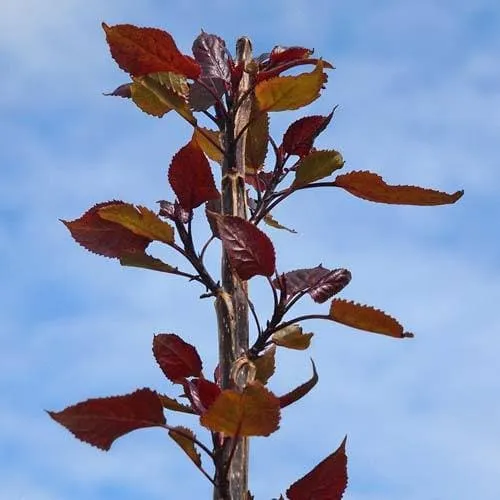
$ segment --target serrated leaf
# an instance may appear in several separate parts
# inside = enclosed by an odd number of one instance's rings
[[[186,395],[190,401],[193,409],[199,414],[205,413],[215,401],[221,393],[220,387],[215,383],[203,378],[195,378],[191,380],[183,380],[182,382]]]
[[[222,165],[224,159],[224,155],[222,151],[221,133],[217,131],[201,127],[195,127],[193,134],[193,140],[196,141],[199,146],[208,158]],[[215,147],[214,143],[219,145],[220,149]],[[212,141],[208,140],[208,136]]]
[[[59,412],[47,412],[54,420],[65,427],[77,438],[103,450],[109,450],[114,441],[125,434],[137,429],[165,425],[165,419],[162,405],[158,396],[155,392],[144,387],[128,395],[91,399],[66,408]]]
[[[234,216],[217,214],[213,212],[206,212],[209,219],[215,220],[217,227],[217,236],[221,239],[224,249],[227,253],[230,263],[233,269],[242,280],[247,280],[256,275],[268,276],[272,276],[275,270],[275,254],[273,244],[269,238],[253,224],[239,217]]]
[[[258,171],[263,168],[268,149],[269,137],[269,117],[267,113],[259,110],[257,101],[253,98],[249,120],[249,126],[246,133],[245,154],[245,170]]]
[[[191,140],[188,144],[179,150],[172,160],[168,173],[168,178],[171,186],[177,197],[182,208],[189,211],[210,200],[217,199],[221,196],[216,188],[211,169],[209,163],[202,150],[196,141]]]
[[[223,79],[217,78],[201,78],[190,85],[189,104],[194,111],[205,111],[215,104],[224,94],[226,90],[226,85]]]
[[[288,299],[301,292],[307,292],[316,303],[324,303],[334,295],[340,292],[351,281],[351,273],[346,269],[341,268],[332,270],[326,269],[320,265],[314,268],[301,269],[285,273],[282,277],[285,281],[286,295]],[[280,280],[274,280],[273,283],[276,288],[281,289],[281,284]]]
[[[306,59],[297,59],[287,62],[285,62],[277,66],[267,69],[259,71],[255,77],[256,83],[271,79],[292,68],[302,65],[316,65],[321,62],[323,64],[323,68],[333,69],[333,66],[328,62],[321,59],[308,58]]]
[[[305,73],[295,76],[275,77],[258,83],[255,88],[255,94],[261,111],[281,111],[297,109],[311,103],[319,97],[320,91],[327,78],[326,74],[323,71],[323,62],[320,60],[313,71],[309,73]]]
[[[299,324],[293,324],[279,330],[272,334],[271,340],[273,343],[279,346],[297,350],[306,350],[310,345],[311,340],[314,334],[312,333],[308,333],[304,334]]]
[[[264,353],[253,360],[256,370],[255,379],[259,381],[265,385],[275,372],[275,360],[276,346],[272,344]]]
[[[269,213],[264,216],[263,221],[268,225],[277,229],[281,229],[297,235],[297,231],[294,230],[284,226],[274,219],[270,213]]]
[[[412,186],[396,185],[390,185],[386,184],[382,177],[374,173],[366,171],[355,171],[337,176],[334,182],[335,186],[340,187],[357,197],[374,202],[392,204],[415,205],[425,206],[434,205],[452,204],[462,197],[464,191],[462,190],[451,194],[431,189]]]
[[[207,412],[200,417],[200,424],[213,431],[220,432],[227,436],[268,436],[279,428],[280,410],[279,400],[259,382],[256,381],[248,384],[242,392],[229,389],[223,391]]]
[[[283,137],[282,146],[284,153],[291,155],[297,155],[301,157],[305,156],[309,154],[316,138],[320,133],[326,129],[332,118],[335,110],[333,110],[328,116],[321,116],[317,115],[304,117],[292,123],[288,128]]]
[[[121,204],[110,205],[98,209],[98,214],[103,219],[118,224],[131,231],[135,234],[149,239],[162,242],[171,245],[174,241],[174,230],[170,225],[160,219],[154,212],[143,206],[137,206],[127,203],[119,203]]]
[[[122,266],[142,268],[173,274],[177,274],[177,268],[171,266],[165,263],[161,260],[150,255],[145,253],[141,254],[133,254],[124,256],[120,258],[120,263]]]
[[[69,230],[73,238],[82,246],[86,249],[92,252],[106,257],[119,258],[133,254],[143,254],[152,239],[136,234],[128,229],[119,224],[102,219],[99,214],[99,210],[109,206],[121,205],[125,205],[125,202],[113,200],[113,201],[96,204],[79,218],[72,221],[61,220]]]
[[[170,398],[170,397],[164,394],[159,394],[158,396],[164,409],[190,414],[196,414],[196,413],[191,406],[185,405],[181,403],[174,398]]]
[[[193,440],[195,439],[195,435],[193,431],[188,428],[181,426],[171,428],[168,433],[171,438],[176,442],[192,461],[199,467],[201,466],[201,456],[196,450],[195,444]]]
[[[135,81],[130,86],[130,97],[139,109],[147,114],[160,118],[173,109],[173,107],[168,105],[153,92],[147,88],[138,81]]]
[[[202,31],[202,33],[197,37],[193,43],[192,49],[194,57],[201,67],[201,74],[203,78],[219,78],[229,83],[231,78],[229,62],[229,53],[226,47],[224,40],[216,35],[206,33]]]
[[[116,61],[120,68],[134,76],[141,76],[153,73],[171,71],[196,80],[200,76],[201,70],[200,65],[192,58],[181,53],[178,49],[171,35],[164,31],[154,28],[142,28],[127,24],[111,26],[101,23],[106,35],[106,39],[110,49],[112,57]]]
[[[307,474],[296,482],[288,489],[286,493],[289,500],[341,500],[347,486],[347,457],[345,452],[346,438],[345,438],[338,449],[315,467]]]
[[[200,377],[202,369],[202,362],[195,347],[181,339],[180,337],[174,334],[159,334],[154,336],[153,345],[153,351],[155,359],[163,372],[168,379],[175,383],[181,383],[184,378],[189,377]]]
[[[297,168],[296,166],[295,178],[292,187],[302,186],[324,178],[330,175],[335,171],[343,167],[344,163],[342,156],[339,152],[332,150],[318,150],[310,153],[299,161]]]
[[[312,55],[313,50],[302,47],[297,46],[287,47],[275,46],[269,55],[269,62],[268,66],[274,67],[287,62],[294,61],[300,59],[306,59]]]
[[[313,374],[311,378],[307,381],[296,388],[290,392],[284,395],[279,398],[281,408],[284,408],[296,402],[301,399],[310,392],[317,383],[319,379],[314,363],[311,358],[311,361],[313,370]]]
[[[362,305],[352,302],[340,299],[334,299],[331,304],[329,315],[332,320],[357,329],[398,338],[413,337],[413,333],[405,332],[402,325],[395,319],[387,314],[371,306]]]

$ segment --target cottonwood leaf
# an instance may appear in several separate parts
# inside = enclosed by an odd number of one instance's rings
[[[168,379],[175,383],[180,383],[185,377],[200,377],[202,369],[202,362],[196,348],[183,340],[178,336],[174,334],[158,334],[154,336],[153,345],[153,351],[155,359],[163,372]]]
[[[174,241],[174,229],[167,223],[161,220],[154,212],[143,206],[137,206],[127,203],[121,203],[119,204],[112,204],[98,209],[98,214],[103,219],[118,224],[131,231],[135,234],[155,241],[159,241],[171,245]]]
[[[307,381],[288,393],[284,395],[279,398],[281,408],[284,408],[296,402],[301,399],[310,392],[317,383],[319,379],[314,363],[311,358],[311,361],[313,370],[313,374],[311,378]]]
[[[434,205],[452,204],[462,197],[464,191],[462,190],[451,194],[431,189],[412,186],[396,185],[390,185],[386,184],[382,177],[374,173],[367,171],[355,171],[337,176],[333,184],[344,189],[355,196],[370,201],[381,203],[425,206]]]
[[[192,461],[199,467],[201,466],[201,455],[197,452],[194,441],[195,437],[194,433],[191,429],[181,426],[176,426],[169,430],[168,434],[181,448]]]
[[[248,170],[258,171],[263,168],[268,149],[269,137],[269,117],[267,113],[259,110],[257,101],[253,98],[249,120],[249,126],[246,133],[245,154],[245,169]]]
[[[311,103],[319,97],[320,91],[327,78],[326,74],[322,71],[324,66],[322,61],[318,61],[315,69],[309,73],[304,73],[294,76],[275,77],[258,83],[255,88],[255,94],[261,111],[281,111],[297,109]]]
[[[330,175],[335,171],[343,167],[344,163],[343,157],[339,152],[332,150],[318,150],[309,153],[309,154],[301,159],[296,167],[295,178],[292,187],[302,186],[324,178]]]
[[[275,360],[276,346],[272,344],[264,353],[253,360],[256,370],[255,378],[263,384],[265,385],[274,373],[275,371]]]
[[[282,225],[276,220],[274,219],[270,213],[269,213],[264,216],[263,221],[268,225],[277,229],[281,229],[297,235],[297,231],[294,230]]]
[[[346,269],[341,268],[332,270],[326,269],[320,265],[314,268],[300,269],[286,273],[281,277],[285,282],[285,286],[287,299],[289,299],[298,293],[307,292],[316,303],[324,303],[334,295],[340,292],[351,280],[351,273]],[[274,280],[273,284],[277,289],[282,289],[281,280]]]
[[[282,148],[285,153],[291,155],[297,155],[301,157],[308,155],[313,147],[314,141],[322,131],[324,131],[332,119],[335,109],[329,115],[325,116],[316,115],[304,117],[292,123],[288,128],[283,137]]]
[[[331,304],[329,315],[332,320],[357,329],[398,338],[413,337],[413,333],[405,332],[402,325],[395,319],[387,314],[371,306],[363,305],[341,299],[334,299]]]
[[[210,408],[200,417],[200,423],[211,430],[223,433],[227,436],[268,436],[279,428],[280,410],[279,399],[260,383],[256,381],[248,384],[242,392],[229,389],[224,390]]]
[[[217,236],[221,239],[224,249],[227,253],[232,268],[242,280],[247,280],[256,275],[268,276],[272,276],[275,270],[275,253],[273,245],[269,238],[253,224],[237,216],[223,215],[212,212],[206,212],[209,219],[215,220],[217,228]]]
[[[95,205],[86,212],[78,219],[71,221],[61,220],[69,230],[73,238],[82,246],[86,249],[92,252],[106,257],[119,258],[133,254],[143,254],[152,239],[137,234],[119,224],[101,218],[98,211],[108,206],[125,205],[125,202],[113,200],[108,202],[100,203]]]
[[[182,208],[189,211],[210,200],[217,199],[221,196],[216,188],[210,165],[202,150],[196,141],[191,140],[188,144],[179,150],[172,160],[168,173],[168,178],[171,186],[179,201]]]
[[[286,493],[289,500],[341,500],[346,489],[348,480],[347,473],[347,457],[345,452],[346,438],[345,438],[338,449],[315,467],[307,474],[296,482],[288,489]]]
[[[221,391],[220,387],[215,383],[203,378],[195,378],[191,380],[185,380],[182,382],[186,395],[190,401],[193,408],[198,414],[202,414],[206,412],[218,397],[220,395]]]
[[[190,414],[196,414],[196,413],[191,406],[183,404],[178,401],[174,398],[170,398],[170,397],[164,394],[159,394],[158,396],[164,409]]]
[[[306,350],[310,345],[311,340],[314,334],[312,333],[303,333],[302,328],[297,324],[293,324],[276,331],[271,337],[271,341],[275,344],[279,346],[297,350]]]
[[[178,269],[165,263],[161,260],[150,255],[145,253],[141,254],[132,254],[120,257],[120,263],[122,266],[142,268],[173,274],[177,274]]]
[[[193,138],[208,158],[222,165],[224,159],[223,148],[221,140],[221,132],[201,127],[195,127],[193,134]],[[218,149],[214,144],[214,143],[220,147]],[[207,137],[208,137],[212,140],[210,141]]]
[[[125,434],[137,429],[165,425],[165,419],[162,405],[158,396],[155,392],[144,387],[128,395],[91,399],[66,408],[59,412],[47,412],[54,420],[65,427],[77,438],[103,450],[109,450],[114,441]]]
[[[178,49],[171,35],[164,31],[154,28],[143,28],[128,24],[109,26],[101,23],[106,35],[106,39],[110,49],[112,57],[123,70],[134,76],[141,76],[153,73],[171,71],[195,80],[200,76],[201,70],[200,65],[192,58],[181,53]]]

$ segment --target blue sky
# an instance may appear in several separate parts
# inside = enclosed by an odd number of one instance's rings
[[[342,296],[379,307],[399,318],[417,338],[398,341],[325,323],[304,324],[315,336],[309,353],[280,353],[278,371],[270,386],[278,393],[285,392],[311,375],[308,354],[315,359],[321,379],[316,389],[302,402],[284,411],[280,430],[270,438],[252,441],[251,488],[258,500],[276,496],[333,450],[348,433],[350,484],[345,500],[495,500],[500,498],[500,419],[497,305],[500,301],[498,224],[500,103],[500,8],[496,1],[284,1],[140,2],[109,0],[3,0],[0,21],[1,194],[0,198],[1,298],[0,499],[9,500],[210,499],[209,485],[161,430],[141,430],[117,441],[108,454],[79,442],[48,418],[43,408],[56,410],[90,397],[123,394],[143,385],[177,394],[152,361],[151,340],[154,333],[173,332],[198,345],[209,373],[214,366],[216,329],[211,303],[197,300],[200,290],[175,277],[120,267],[116,262],[92,255],[75,244],[58,218],[74,219],[96,202],[116,198],[152,206],[157,199],[171,197],[165,174],[172,155],[191,136],[188,128],[172,115],[160,120],[142,115],[130,102],[101,96],[127,80],[108,55],[100,21],[163,27],[186,53],[201,29],[221,35],[231,45],[240,34],[252,37],[257,54],[278,45],[307,45],[336,66],[323,97],[304,111],[272,115],[273,135],[279,139],[287,123],[297,116],[326,112],[339,103],[333,123],[318,141],[318,147],[339,149],[347,161],[346,169],[368,169],[382,174],[388,182],[422,185],[452,192],[464,188],[465,196],[456,206],[432,208],[377,206],[337,191],[301,193],[275,211],[277,220],[298,230],[298,236],[271,230],[281,271],[318,265],[350,268],[354,278]],[[269,310],[269,292],[256,280],[254,299],[263,314]],[[321,312],[326,308],[305,300],[298,312]],[[171,423],[188,420],[169,415]],[[215,246],[210,262],[218,264]]]

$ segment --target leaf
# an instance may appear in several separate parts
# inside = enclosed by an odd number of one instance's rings
[[[160,200],[156,203],[160,204],[159,216],[167,218],[175,222],[179,222],[183,224],[188,223],[191,217],[192,213],[183,209],[178,202],[171,203],[171,202],[164,200]]]
[[[269,66],[273,67],[287,62],[294,61],[298,59],[307,59],[313,52],[313,50],[302,47],[295,46],[291,47],[287,47],[275,46],[271,52],[269,56]]]
[[[132,254],[142,254],[152,240],[143,236],[136,234],[119,224],[102,219],[99,215],[99,210],[108,206],[125,205],[125,202],[113,200],[113,201],[96,204],[78,219],[71,221],[60,220],[69,230],[73,238],[82,246],[86,249],[92,252],[106,257],[119,258]]]
[[[301,159],[296,169],[296,175],[291,188],[308,184],[326,177],[330,175],[335,171],[343,167],[344,163],[342,156],[339,152],[332,150],[321,150],[317,151],[313,151]]]
[[[218,199],[220,195],[216,188],[212,173],[207,159],[196,141],[191,140],[188,144],[179,150],[172,160],[168,173],[168,177],[170,184],[176,195],[182,208],[189,211],[212,199]]]
[[[346,438],[345,438],[338,449],[321,462],[307,474],[296,482],[288,489],[286,493],[289,500],[341,500],[346,489],[348,480],[347,473],[347,457],[345,452]]]
[[[303,384],[302,384],[290,392],[284,395],[279,398],[281,408],[284,408],[296,402],[301,399],[308,394],[317,383],[319,379],[314,363],[311,358],[311,361],[313,370],[313,374],[311,378]]]
[[[270,213],[269,213],[265,215],[263,219],[266,224],[277,229],[281,229],[297,235],[297,231],[294,230],[286,227],[282,225],[277,221],[274,219]]]
[[[158,395],[150,389],[144,388],[127,395],[91,399],[66,408],[59,412],[47,412],[54,420],[65,427],[77,438],[103,450],[108,450],[116,439],[136,429],[165,425],[165,419],[162,406]]]
[[[202,31],[193,43],[192,49],[194,57],[201,67],[201,74],[203,78],[219,78],[226,82],[230,83],[231,75],[229,61],[229,53],[226,47],[224,40],[216,35],[206,33]]]
[[[405,332],[401,324],[392,317],[381,311],[370,306],[362,305],[341,299],[334,299],[331,304],[329,315],[332,320],[354,328],[366,331],[390,336],[398,338],[413,337],[413,333]]]
[[[279,75],[287,70],[297,66],[311,64],[316,65],[321,62],[324,68],[333,69],[333,66],[329,62],[319,59],[307,58],[309,59],[298,59],[281,64],[275,67],[259,71],[255,78],[256,83],[268,80]]]
[[[99,208],[98,213],[102,219],[118,224],[131,231],[135,234],[155,241],[159,241],[171,245],[174,241],[174,230],[170,225],[160,219],[154,212],[143,206],[137,206],[127,203],[121,203]]]
[[[171,428],[168,433],[171,438],[179,445],[192,461],[199,467],[201,466],[201,458],[200,454],[196,450],[194,441],[195,437],[194,432],[188,428],[181,426]]]
[[[200,418],[200,424],[214,431],[223,433],[227,436],[267,436],[278,429],[280,416],[279,400],[259,382],[253,382],[248,384],[242,392],[229,389],[224,390],[212,406]]]
[[[223,245],[224,249],[227,253],[231,266],[242,280],[247,280],[256,275],[268,276],[272,276],[275,270],[275,253],[273,245],[269,238],[253,224],[239,217],[235,216],[217,214],[213,212],[207,212],[207,216],[216,222],[218,233]]]
[[[292,123],[288,128],[283,137],[282,146],[284,153],[291,155],[297,155],[301,157],[305,156],[309,154],[313,145],[314,141],[322,131],[324,131],[332,119],[335,109],[329,115],[323,116],[316,115],[304,117]]]
[[[310,345],[311,339],[314,334],[312,333],[308,333],[304,334],[299,324],[293,324],[279,330],[272,334],[271,340],[274,344],[291,349],[300,350],[306,350]]]
[[[224,155],[222,151],[221,135],[220,132],[201,127],[195,127],[193,134],[193,140],[197,142],[198,145],[209,159],[213,160],[222,165],[224,159]],[[220,148],[215,147],[213,143],[218,144]],[[207,138],[207,136],[213,141],[211,142]]]
[[[333,184],[344,189],[355,196],[370,201],[381,203],[425,206],[434,205],[452,204],[462,197],[464,190],[458,191],[452,194],[425,188],[411,186],[395,185],[390,185],[386,184],[382,177],[374,173],[366,171],[354,171],[339,176],[338,175]]]
[[[201,78],[190,85],[189,104],[194,111],[206,111],[218,101],[224,94],[226,90],[226,85],[225,81],[219,78]]]
[[[281,111],[297,109],[311,103],[319,97],[320,90],[327,79],[326,75],[323,71],[323,63],[320,59],[317,64],[315,69],[310,73],[305,73],[295,76],[275,77],[258,83],[255,88],[255,95],[258,101],[259,108],[263,111]]]
[[[106,35],[106,39],[110,49],[112,57],[116,61],[120,68],[134,76],[140,76],[152,73],[171,71],[195,80],[200,76],[201,70],[200,65],[192,58],[181,53],[178,49],[171,35],[164,31],[154,28],[142,28],[127,24],[111,26],[101,23]]]
[[[130,82],[128,83],[122,84],[113,91],[109,93],[104,93],[104,96],[116,96],[124,98],[131,98],[131,89],[132,83]]]
[[[152,91],[147,88],[139,81],[135,81],[130,86],[130,97],[139,109],[147,114],[160,118],[173,109],[173,107],[167,104],[162,100]]]
[[[205,413],[219,396],[221,392],[220,387],[215,383],[203,378],[196,378],[191,380],[185,380],[182,382],[186,395],[190,401],[193,409],[199,414]]]
[[[253,172],[252,173],[246,172],[245,178],[245,182],[253,187],[258,191],[263,191],[267,189],[271,184],[271,182],[274,176],[274,172],[265,172],[261,171],[257,173]]]
[[[144,253],[142,254],[134,254],[126,255],[120,258],[120,263],[122,266],[143,268],[173,274],[177,274],[177,268],[171,266],[165,263],[159,259],[151,256],[151,255]]]
[[[256,370],[255,378],[263,384],[265,385],[274,373],[275,371],[275,360],[276,346],[272,344],[264,353],[253,360]]]
[[[153,351],[155,359],[163,372],[168,379],[175,383],[180,383],[184,377],[200,377],[202,369],[202,362],[195,347],[181,339],[180,337],[174,334],[159,334],[154,336],[153,345]]]
[[[249,169],[257,171],[263,168],[268,149],[269,137],[269,118],[268,114],[259,110],[257,101],[253,98],[249,120],[249,126],[246,133],[245,152],[245,170]]]
[[[300,269],[286,273],[282,276],[285,281],[286,295],[288,299],[301,292],[307,292],[316,303],[324,303],[334,295],[340,292],[351,281],[351,273],[346,269],[341,268],[332,270],[326,269],[320,265],[314,268]],[[280,280],[274,280],[273,283],[276,288],[281,289]]]
[[[179,402],[175,399],[163,394],[159,394],[158,396],[164,409],[190,414],[197,414],[191,407],[192,406],[185,405]]]

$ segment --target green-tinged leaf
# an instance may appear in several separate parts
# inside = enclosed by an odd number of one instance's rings
[[[173,109],[171,106],[167,105],[164,101],[159,99],[157,95],[144,86],[139,82],[133,82],[130,86],[131,97],[133,101],[139,109],[147,114],[160,118]]]
[[[303,333],[302,328],[297,324],[293,324],[277,331],[272,335],[271,339],[274,344],[291,349],[300,350],[306,350],[310,345],[311,339],[314,334],[312,333]]]
[[[256,85],[255,92],[259,107],[261,111],[278,111],[293,110],[308,105],[319,97],[321,88],[328,78],[323,71],[323,61],[319,60],[314,71],[294,76],[275,77],[268,80],[261,81]]]
[[[275,371],[275,360],[276,346],[272,344],[263,354],[256,358],[253,362],[256,368],[255,378],[263,384],[265,385],[274,373]]]
[[[98,212],[101,218],[121,225],[135,234],[154,240],[169,244],[174,243],[174,230],[170,225],[159,218],[154,212],[143,206],[136,206],[126,203],[121,204],[111,205],[99,209]]]
[[[142,268],[173,274],[177,274],[178,271],[177,268],[171,266],[165,263],[159,259],[145,253],[141,254],[134,254],[126,255],[120,258],[120,263],[122,266]]]
[[[163,394],[159,394],[158,396],[162,404],[163,408],[174,411],[190,414],[196,414],[196,412],[188,405],[183,404],[179,402],[175,399]]]
[[[281,408],[284,408],[296,402],[301,399],[310,392],[317,383],[319,379],[314,363],[311,358],[311,360],[313,371],[313,375],[309,380],[297,387],[295,389],[279,398]]]
[[[266,224],[277,229],[281,229],[297,235],[297,231],[294,230],[289,228],[282,225],[272,217],[273,216],[269,213],[265,215],[263,219]]]
[[[245,169],[251,172],[259,171],[263,168],[268,149],[269,137],[269,117],[267,113],[259,110],[257,101],[254,99],[252,103],[251,111],[249,119],[249,125],[246,136],[245,153]]]
[[[201,456],[196,450],[195,444],[193,440],[195,439],[195,435],[193,431],[188,428],[182,426],[178,426],[169,430],[169,435],[182,449],[193,462],[199,467],[201,466]]]
[[[332,150],[318,150],[310,153],[301,159],[296,169],[296,175],[292,187],[294,187],[308,184],[326,177],[330,175],[335,171],[343,167],[344,163],[342,156],[339,152]]]
[[[208,158],[222,165],[224,158],[223,149],[221,141],[221,133],[217,131],[208,129],[203,127],[195,127],[193,134],[193,140],[196,141],[199,146]],[[216,144],[220,147],[218,148],[214,145]]]
[[[267,436],[279,429],[280,409],[280,403],[278,398],[264,387],[260,382],[256,381],[248,384],[242,392],[229,389],[224,390],[208,410],[200,417],[200,423],[211,430],[222,433],[227,436]]]

